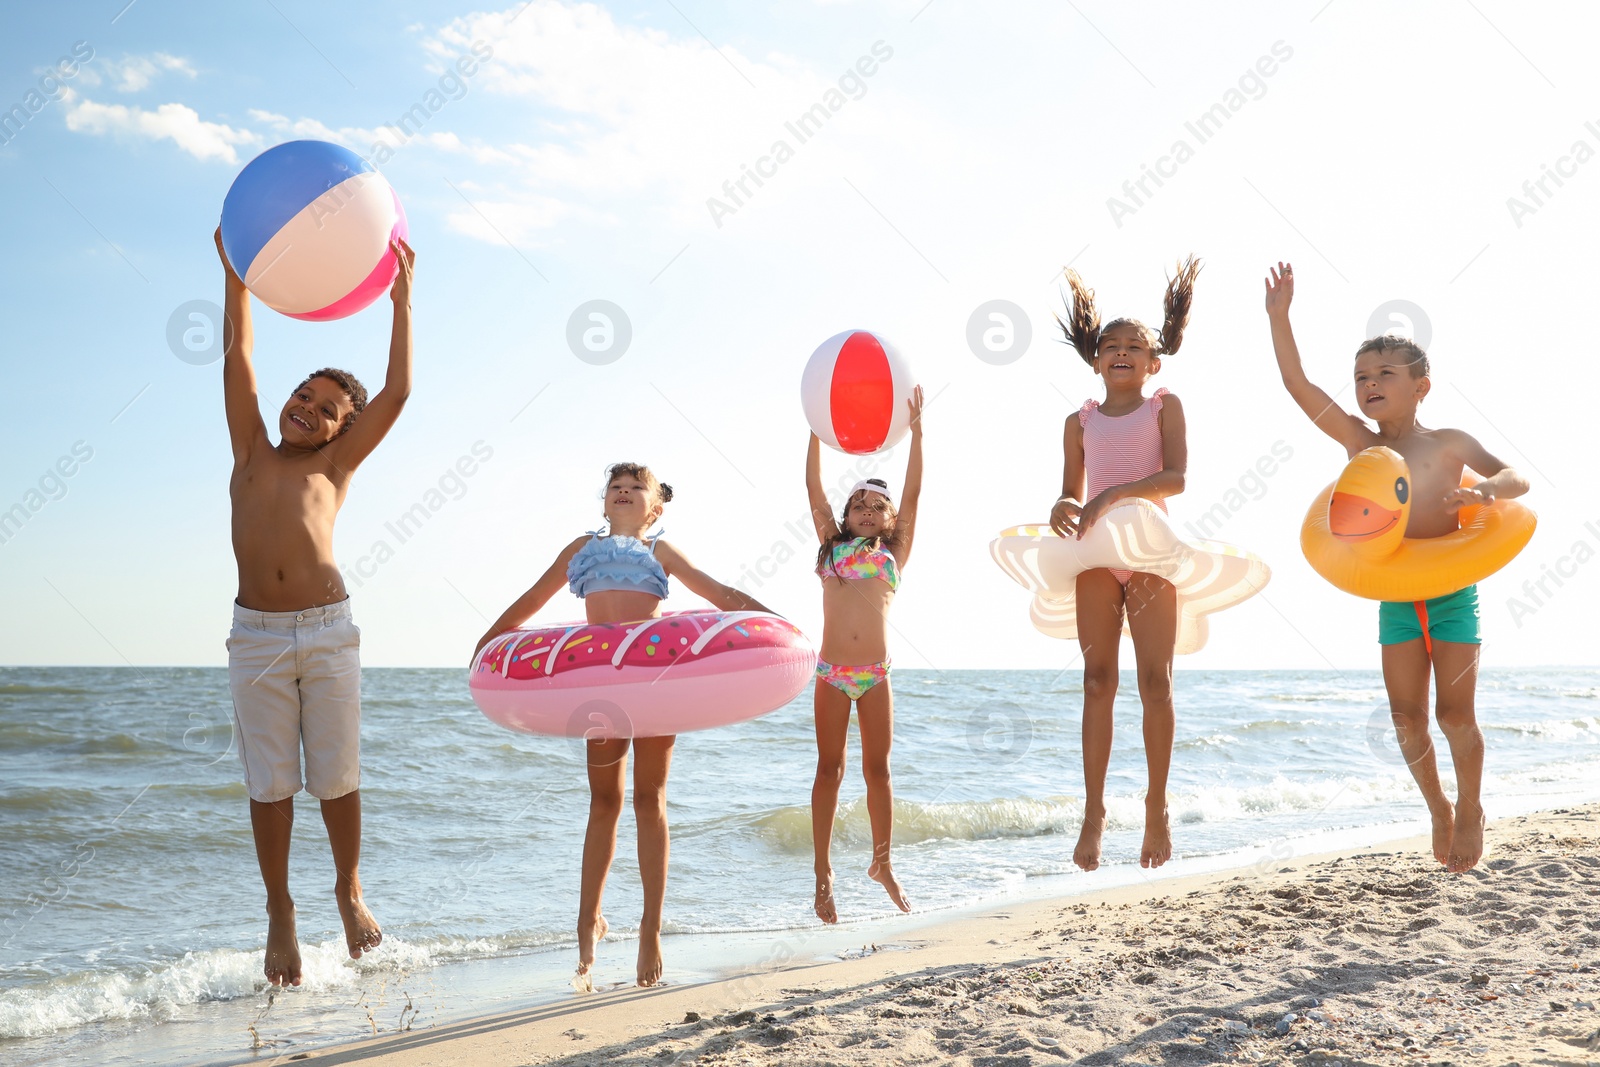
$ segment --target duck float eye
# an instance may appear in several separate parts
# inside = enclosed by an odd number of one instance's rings
[[[1394,488],[1394,493],[1397,500],[1400,504],[1405,504],[1408,496],[1408,486],[1406,478],[1402,477],[1398,477],[1395,481]]]

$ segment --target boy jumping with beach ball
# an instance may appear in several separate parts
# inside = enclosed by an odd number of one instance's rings
[[[319,800],[337,871],[335,893],[351,958],[358,958],[382,942],[380,927],[364,903],[359,876],[361,816],[359,789],[360,637],[332,548],[334,523],[355,471],[390,431],[408,398],[412,383],[411,287],[414,253],[403,241],[392,245],[400,269],[391,291],[394,315],[385,387],[368,403],[365,387],[351,374],[330,368],[316,371],[295,388],[278,414],[279,443],[271,442],[258,404],[249,293],[223,252],[220,227],[215,237],[225,274],[224,400],[234,462],[231,480],[232,538],[239,573],[233,624],[227,644],[236,736],[249,796],[253,836],[266,894],[269,921],[264,970],[268,982],[278,987],[301,984],[302,967],[287,873],[295,795],[303,787]]]

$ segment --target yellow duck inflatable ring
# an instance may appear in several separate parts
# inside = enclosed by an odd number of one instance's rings
[[[1364,449],[1352,459],[1338,478],[1315,499],[1302,525],[1301,547],[1313,569],[1339,589],[1367,599],[1394,602],[1422,601],[1454,593],[1498,571],[1521,551],[1533,534],[1537,518],[1532,510],[1512,499],[1459,509],[1460,530],[1444,536],[1418,539],[1404,537],[1411,503],[1409,468],[1401,455],[1387,446]],[[1465,476],[1462,485],[1469,488],[1477,482]]]

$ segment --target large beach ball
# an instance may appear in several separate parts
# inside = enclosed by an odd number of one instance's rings
[[[396,193],[371,164],[347,148],[324,141],[298,140],[271,147],[247,164],[231,185],[223,205],[221,224],[224,251],[248,289],[267,306],[291,317],[312,321],[338,319],[362,310],[388,290],[399,269],[389,242],[409,235],[406,218]]]
[[[852,454],[868,454],[892,447],[909,431],[908,401],[917,383],[908,363],[888,341],[865,330],[851,330],[835,335],[819,346],[808,361],[802,377],[802,402],[807,420],[818,438],[835,449]]]

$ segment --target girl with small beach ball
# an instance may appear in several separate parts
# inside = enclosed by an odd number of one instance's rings
[[[890,771],[894,713],[887,635],[887,616],[911,552],[922,480],[922,388],[916,386],[905,401],[911,439],[905,480],[898,499],[884,479],[871,478],[855,483],[836,518],[822,484],[820,439],[815,431],[809,437],[806,478],[812,516],[819,542],[816,569],[822,587],[824,626],[813,696],[818,759],[812,795],[816,914],[826,924],[838,922],[831,859],[831,844],[844,770],[852,704],[857,711],[872,847],[867,876],[880,883],[900,912],[910,911],[908,899],[891,866],[890,852],[893,827],[893,799]],[[880,406],[905,392],[894,387],[890,364],[899,362],[879,339],[860,331],[845,342],[840,359],[851,358],[851,344],[864,345],[883,372],[877,376],[889,387],[868,389]],[[846,422],[858,429],[873,419],[847,419],[835,402],[833,424],[821,427],[843,445],[849,438]],[[859,451],[878,451],[895,443],[880,435]],[[892,411],[877,419],[891,434]],[[835,368],[831,377],[839,381],[846,372]]]
[[[1147,384],[1161,369],[1163,358],[1179,351],[1201,262],[1190,256],[1167,283],[1163,324],[1159,333],[1133,318],[1118,318],[1102,325],[1092,291],[1070,267],[1064,273],[1069,290],[1067,319],[1057,319],[1068,342],[1103,381],[1104,400],[1089,399],[1065,421],[1063,486],[1051,513],[1051,527],[1059,536],[1079,538],[1119,502],[1141,497],[1166,510],[1165,499],[1184,491],[1187,455],[1184,409],[1176,396],[1161,387],[1146,397]],[[1134,646],[1149,780],[1140,866],[1161,867],[1172,855],[1166,793],[1175,728],[1172,675],[1178,625],[1176,592],[1172,583],[1148,573],[1098,567],[1080,573],[1076,581],[1077,631],[1084,662],[1082,738],[1086,794],[1083,823],[1073,859],[1085,871],[1098,868],[1106,820],[1105,789],[1113,732],[1113,704],[1119,682],[1118,657],[1121,634],[1126,624]]]

